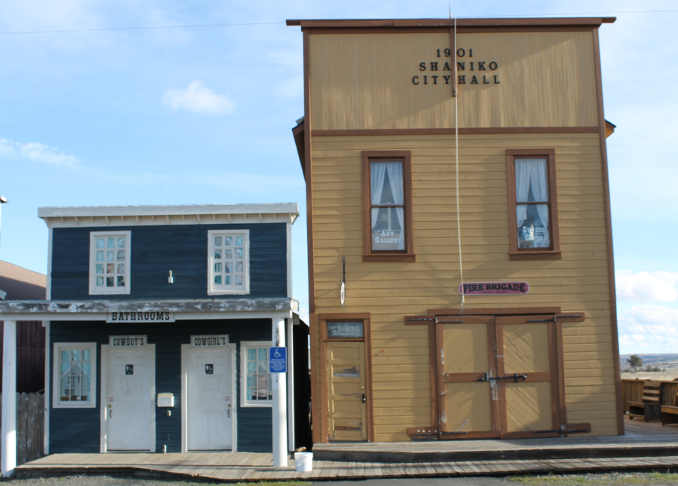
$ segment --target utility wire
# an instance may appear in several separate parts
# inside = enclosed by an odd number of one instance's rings
[[[159,25],[83,28],[64,28],[8,31],[0,31],[0,35],[29,35],[52,34],[79,33],[116,32],[138,32],[158,30],[193,29],[201,29],[205,30],[235,27],[245,27],[267,25],[285,25],[280,21],[264,21],[260,22],[224,23],[207,23],[185,24]],[[602,14],[598,12],[581,12],[574,14],[570,12],[541,12],[538,17],[543,17],[559,15],[571,17],[592,16],[605,16],[625,14],[657,14],[678,13],[678,9],[649,9],[639,10],[625,10],[609,11]],[[517,14],[494,14],[482,17],[503,18],[531,17],[529,14]],[[481,18],[479,17],[466,17],[470,18]]]
[[[267,25],[284,25],[283,22],[278,21],[276,22],[256,22],[234,23],[216,23],[194,24],[183,24],[148,26],[103,27],[99,28],[63,29],[30,30],[20,31],[0,31],[0,35],[22,35],[66,33],[85,33],[108,32],[126,32],[141,31],[164,30],[187,29],[219,29],[233,27]]]

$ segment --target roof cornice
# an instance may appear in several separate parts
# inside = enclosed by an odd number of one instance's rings
[[[50,226],[100,226],[133,225],[190,224],[203,224],[280,221],[292,223],[299,215],[297,203],[278,203],[272,204],[197,205],[145,206],[93,206],[71,207],[42,207],[38,209],[38,215]]]
[[[456,24],[457,28],[472,27],[476,28],[521,27],[581,27],[585,26],[596,27],[604,23],[611,23],[615,21],[616,17],[548,17],[544,18],[479,18],[441,19],[288,19],[285,23],[289,26],[301,26],[302,29],[309,28],[428,28],[436,27],[449,28]]]

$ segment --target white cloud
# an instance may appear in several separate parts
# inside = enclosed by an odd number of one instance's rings
[[[632,307],[629,312],[622,312],[619,319],[620,341],[620,352],[625,353],[637,353],[641,352],[664,353],[674,352],[678,347],[678,308],[663,306],[650,306],[642,305]]]
[[[24,159],[55,166],[74,168],[79,165],[79,160],[75,156],[61,152],[57,149],[38,142],[19,142],[7,139],[0,138],[0,157]]]
[[[199,80],[195,80],[189,83],[187,89],[168,89],[163,96],[163,102],[175,110],[186,110],[191,112],[216,115],[223,114],[231,114],[234,110],[234,104],[225,96],[217,94],[208,88]]]
[[[628,270],[621,270],[616,273],[616,284],[619,297],[625,299],[636,299],[644,301],[671,303],[669,302],[678,302],[678,273],[661,271],[653,272],[635,272]]]

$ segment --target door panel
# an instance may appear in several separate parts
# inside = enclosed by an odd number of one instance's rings
[[[497,318],[497,337],[499,353],[497,362],[499,375],[507,378],[501,385],[501,398],[504,415],[503,434],[506,436],[530,433],[545,433],[556,430],[558,426],[556,407],[555,383],[552,383],[554,356],[554,324],[552,316],[524,316]]]
[[[130,348],[109,347],[106,369],[107,375],[105,397],[107,428],[106,435],[107,439],[106,450],[113,451],[130,451],[134,450],[155,451],[155,360],[154,345],[145,345],[140,347]]]
[[[540,372],[549,372],[548,332],[550,328],[545,324],[517,324],[504,326],[503,331],[504,353],[504,372],[508,374],[517,373]]]
[[[465,373],[476,372],[483,373],[488,371],[488,324],[452,324],[444,326],[443,339],[443,373]]]
[[[439,416],[440,430],[442,434],[463,434],[472,437],[489,437],[497,434],[496,419],[496,405],[497,397],[493,382],[486,379],[494,374],[494,323],[486,318],[465,318],[452,321],[441,321],[437,330],[437,338],[440,346],[439,357],[440,387],[443,392],[440,399]]]
[[[224,347],[202,348],[192,347],[188,353],[187,380],[187,445],[189,450],[223,450],[232,449],[233,445],[232,437],[233,413],[234,404],[232,390],[232,351]]]
[[[340,441],[362,441],[367,440],[367,427],[366,406],[363,399],[366,392],[365,361],[364,342],[336,342],[328,341],[327,346],[327,366],[326,371],[328,379],[328,434],[329,440]]]
[[[446,394],[444,414],[441,420],[445,432],[458,433],[487,432],[493,430],[490,394],[490,383],[447,383],[445,388]]]
[[[551,385],[547,382],[539,383],[523,383],[507,384],[505,393],[507,416],[506,432],[544,431],[552,429],[551,404]]]

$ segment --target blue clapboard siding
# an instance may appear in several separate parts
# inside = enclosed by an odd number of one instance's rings
[[[271,321],[267,319],[181,321],[172,324],[134,325],[121,324],[115,325],[102,322],[51,322],[51,346],[57,342],[97,342],[97,395],[96,408],[65,409],[53,408],[50,401],[50,449],[52,453],[73,452],[100,452],[101,356],[100,345],[109,343],[110,335],[144,334],[148,336],[148,342],[156,345],[156,391],[175,393],[175,405],[171,416],[167,416],[165,409],[156,408],[156,450],[161,451],[165,443],[169,452],[179,452],[181,445],[181,344],[189,344],[191,334],[228,334],[230,342],[238,343],[236,347],[236,361],[237,447],[239,451],[254,452],[270,452],[272,444],[272,412],[270,407],[240,407],[240,341],[265,341],[271,343]],[[54,356],[49,367],[53,368]]]
[[[261,223],[255,224],[221,225],[180,225],[80,228],[57,228],[53,230],[52,271],[52,299],[112,299],[116,300],[152,298],[163,299],[191,299],[212,297],[207,295],[207,231],[214,229],[249,229],[250,244],[250,297],[286,297],[287,270],[286,259],[286,225],[282,223]],[[131,295],[89,295],[89,262],[90,232],[95,231],[131,230]],[[174,272],[175,282],[172,286],[167,280],[170,268]],[[220,295],[215,298],[242,298],[242,295]]]

